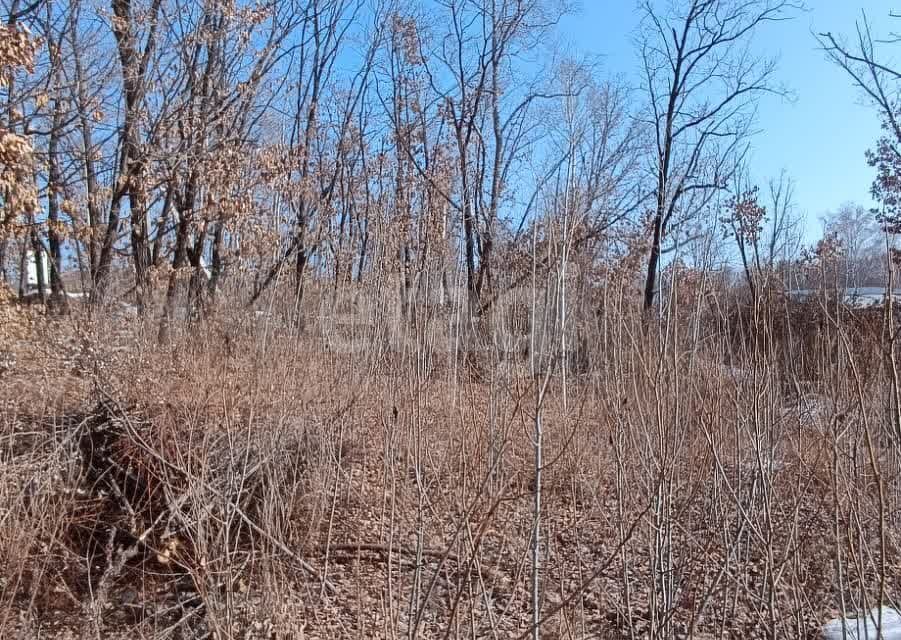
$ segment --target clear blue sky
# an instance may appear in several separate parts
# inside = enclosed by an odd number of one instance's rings
[[[863,102],[861,94],[842,71],[827,61],[812,34],[826,31],[853,35],[855,21],[865,9],[875,32],[884,35],[888,30],[887,17],[891,9],[901,9],[901,0],[807,0],[808,11],[792,21],[765,26],[756,36],[755,45],[763,54],[779,56],[778,80],[794,93],[796,100],[787,102],[775,97],[762,99],[759,111],[759,132],[752,144],[752,170],[762,186],[769,176],[776,176],[784,168],[796,181],[796,199],[799,210],[806,215],[808,240],[819,234],[821,214],[849,200],[871,206],[869,189],[873,174],[863,155],[880,134],[878,114]],[[630,83],[638,83],[638,59],[633,37],[640,18],[634,0],[581,0],[582,5],[577,15],[566,18],[561,26],[562,39],[574,49],[602,56],[607,73],[623,74]]]

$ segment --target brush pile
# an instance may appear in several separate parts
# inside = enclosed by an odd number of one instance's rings
[[[220,616],[207,614],[227,601],[234,611],[233,594],[245,594],[254,574],[254,561],[262,556],[279,561],[298,578],[316,574],[282,539],[290,533],[277,525],[290,520],[301,493],[302,441],[276,447],[271,438],[285,435],[261,428],[258,437],[238,437],[229,427],[195,429],[171,407],[149,411],[122,406],[107,397],[90,411],[45,421],[9,413],[4,416],[0,489],[6,510],[0,518],[0,576],[4,610],[30,610],[44,622],[54,620],[71,629],[74,617],[83,621],[78,626],[105,633],[114,628],[165,630],[182,637],[205,637],[216,631],[221,638],[240,628],[265,628],[261,623],[231,615],[234,630],[218,629]],[[273,504],[285,510],[272,513]]]

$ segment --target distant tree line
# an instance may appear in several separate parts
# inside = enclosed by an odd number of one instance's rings
[[[159,312],[162,336],[182,289],[192,310],[216,302],[225,278],[242,279],[240,304],[252,305],[277,287],[301,301],[310,279],[338,286],[368,282],[390,283],[408,317],[424,289],[445,291],[459,279],[466,293],[466,307],[474,317],[488,311],[503,289],[520,283],[538,267],[535,248],[563,234],[572,260],[608,274],[627,263],[639,306],[650,311],[658,301],[663,273],[678,260],[700,267],[718,257],[738,267],[753,299],[801,255],[801,233],[791,178],[783,173],[758,185],[748,175],[746,159],[759,98],[784,92],[775,81],[776,61],[751,54],[754,34],[796,14],[802,5],[786,0],[643,1],[637,43],[638,87],[606,75],[590,59],[573,56],[549,44],[570,7],[561,0],[274,0],[110,0],[106,5],[75,0],[9,1],[3,4],[4,25],[0,31],[0,278],[14,289],[22,286],[26,253],[47,261],[38,290],[55,309],[66,309],[66,274],[75,273],[94,303],[108,299],[114,274],[128,273],[130,295],[141,313]],[[870,155],[879,214],[848,204],[829,216],[824,231],[841,245],[846,284],[881,284],[888,249],[883,231],[898,229],[899,73],[884,65],[865,17],[851,43],[827,33],[819,37],[827,56],[843,67],[880,110],[885,133]]]

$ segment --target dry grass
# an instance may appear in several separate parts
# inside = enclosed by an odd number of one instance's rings
[[[848,323],[824,324],[817,378],[790,371],[792,342],[770,340],[759,350],[725,337],[729,332],[693,330],[696,317],[649,326],[626,310],[591,336],[592,353],[577,366],[531,375],[527,359],[484,348],[441,315],[410,330],[413,339],[398,347],[403,330],[368,321],[340,336],[335,314],[307,322],[303,332],[271,316],[222,311],[199,324],[181,327],[164,348],[155,343],[155,327],[108,312],[42,320],[38,334],[17,341],[17,365],[3,375],[0,444],[0,636],[292,638],[514,638],[528,635],[532,622],[534,498],[541,488],[538,584],[542,638],[811,637],[834,614],[891,602],[900,577],[898,443],[892,432],[890,371],[858,376],[870,354],[843,349]],[[536,486],[533,429],[537,413],[544,427],[542,481]],[[547,395],[538,403],[540,382],[547,379]]]

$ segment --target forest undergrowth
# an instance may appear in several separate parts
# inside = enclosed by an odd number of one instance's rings
[[[536,622],[545,638],[815,637],[826,619],[890,602],[901,572],[898,554],[898,447],[891,420],[892,375],[863,345],[860,318],[813,320],[801,358],[787,339],[756,339],[743,345],[695,319],[657,322],[623,312],[583,343],[589,352],[554,359],[499,351],[485,328],[461,331],[439,315],[392,332],[373,322],[341,329],[324,321],[299,325],[278,314],[225,312],[181,325],[163,347],[149,322],[73,310],[66,318],[39,317],[30,336],[17,336],[15,364],[3,372],[0,438],[0,636],[7,637],[442,638],[529,637]],[[39,315],[36,307],[15,307],[17,313]]]

